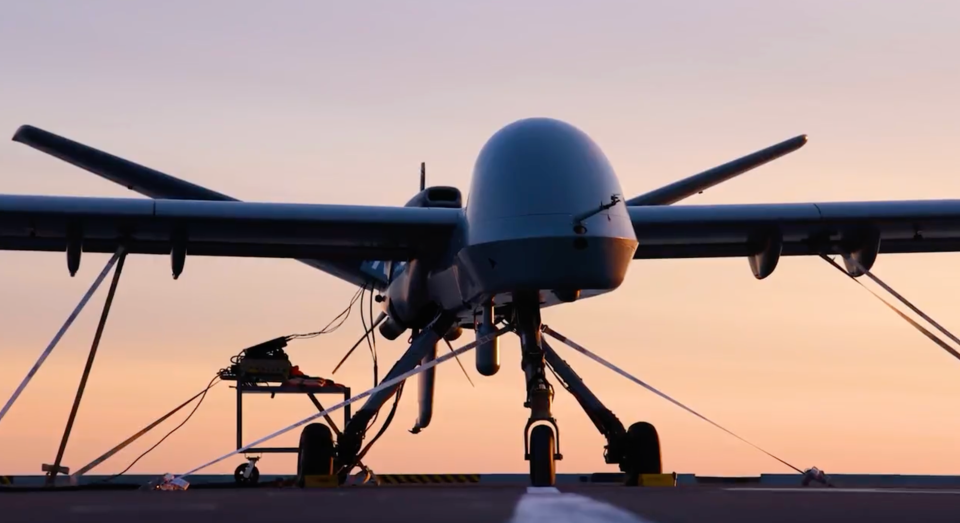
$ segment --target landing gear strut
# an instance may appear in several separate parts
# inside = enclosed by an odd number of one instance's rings
[[[609,464],[618,464],[621,471],[626,474],[625,483],[634,486],[638,484],[640,475],[662,473],[661,453],[658,434],[653,425],[645,422],[634,423],[626,430],[621,422],[590,390],[567,362],[562,359],[545,340],[541,340],[547,365],[557,376],[564,388],[571,393],[600,432],[607,440],[604,454],[605,462]]]
[[[530,409],[530,415],[524,431],[525,459],[530,463],[530,479],[533,486],[553,486],[555,482],[555,461],[562,459],[559,444],[559,428],[551,412],[551,408],[554,392],[552,385],[546,379],[545,370],[544,351],[541,345],[541,327],[539,302],[535,295],[532,300],[525,296],[515,297],[516,309],[516,327],[521,340],[522,357],[521,365],[526,377],[527,398],[524,406]]]
[[[350,419],[345,427],[337,445],[336,470],[340,483],[343,484],[362,456],[362,444],[368,428],[373,417],[387,401],[396,393],[400,386],[400,383],[370,395],[365,403]],[[414,369],[435,346],[454,324],[455,316],[441,313],[430,325],[415,336],[410,346],[384,378],[381,382],[386,382]]]

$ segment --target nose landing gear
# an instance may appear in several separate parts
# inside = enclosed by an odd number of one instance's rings
[[[524,406],[530,409],[530,416],[525,428],[525,459],[529,461],[531,486],[554,486],[556,479],[555,461],[562,459],[559,442],[559,428],[551,413],[551,406],[554,395],[553,386],[546,380],[545,369],[549,368],[564,388],[573,395],[589,418],[607,440],[604,456],[606,463],[619,465],[620,470],[625,473],[625,484],[635,486],[640,484],[642,474],[662,474],[661,451],[658,433],[652,424],[644,422],[635,423],[627,430],[616,416],[595,396],[567,363],[559,357],[541,335],[542,328],[538,301],[535,297],[514,295],[514,323],[521,340],[522,356],[522,367],[526,375],[527,399]]]
[[[524,430],[525,460],[529,461],[531,484],[536,487],[553,486],[556,478],[555,461],[562,460],[559,444],[559,428],[551,412],[551,408],[554,392],[552,385],[547,381],[545,373],[545,354],[541,342],[541,323],[538,297],[519,296],[514,298],[517,305],[515,318],[518,333],[521,339],[522,357],[521,366],[526,376],[527,398],[524,406],[530,409],[530,415]]]

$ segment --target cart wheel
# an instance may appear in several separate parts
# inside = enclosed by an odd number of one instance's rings
[[[252,486],[257,484],[259,479],[259,472],[258,467],[254,466],[248,478],[244,476],[249,464],[250,463],[244,463],[235,468],[234,477],[235,481],[238,485],[247,486]]]

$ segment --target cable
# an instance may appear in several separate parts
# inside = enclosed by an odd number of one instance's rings
[[[297,339],[310,339],[324,334],[328,334],[335,331],[344,324],[349,317],[353,307],[360,298],[367,285],[361,286],[352,297],[347,307],[336,316],[324,327],[319,331],[297,334],[290,334],[270,341],[281,341],[285,342]],[[238,353],[230,358],[230,363],[237,366],[250,347],[242,350]],[[221,369],[220,375],[227,373],[230,369]],[[264,345],[260,343],[257,347]]]
[[[396,394],[394,398],[394,402],[388,415],[380,429],[374,437],[369,442],[357,456],[357,461],[362,460],[373,445],[387,430],[394,418],[404,389],[405,381],[400,383]]]
[[[308,339],[316,337],[323,334],[327,334],[333,332],[343,325],[348,318],[354,305],[360,297],[364,287],[361,287],[353,297],[346,308],[321,330],[313,332],[301,334],[294,334],[284,337],[288,340],[299,339]],[[331,327],[336,320],[341,320],[335,326]]]
[[[372,342],[372,347],[373,369],[375,385],[378,380],[378,360],[376,340],[376,335],[375,331],[372,327],[375,321],[373,313],[374,293],[371,289],[368,310],[371,327],[370,332],[370,338]]]
[[[373,365],[373,386],[377,385],[379,381],[378,372],[378,364],[375,345],[375,336],[374,331],[372,328],[368,330],[363,308],[363,299],[361,296],[360,316],[364,334],[364,338],[370,351]],[[370,294],[370,324],[373,325],[374,321],[372,314],[373,292],[371,289]]]
[[[159,446],[164,441],[188,422],[203,402],[208,392],[215,384],[219,383],[219,374],[209,382],[207,388],[204,390],[197,403],[185,419],[151,447],[145,451],[132,462],[122,471],[102,481],[104,483],[111,481],[123,475],[131,469],[137,462]]]
[[[154,421],[133,435],[111,449],[75,472],[71,476],[77,478],[85,474],[120,451],[175,414],[209,390],[213,385],[209,385],[170,411]]]
[[[331,372],[331,374],[335,374],[349,358],[353,353],[366,339],[370,331],[377,327],[387,316],[385,313],[381,312],[368,329],[364,331],[363,335],[351,346]]]
[[[378,369],[375,351],[370,338],[373,330],[372,327],[373,321],[371,318],[371,329],[367,328],[366,320],[364,316],[363,301],[364,294],[366,291],[366,284],[361,288],[360,303],[360,318],[364,334],[363,339],[367,344],[371,354],[373,365],[373,385],[375,388],[378,384]],[[377,410],[368,422],[362,433],[364,434],[371,428],[378,418],[379,414],[379,410]],[[371,299],[373,295],[373,291],[371,289]]]
[[[351,312],[354,305],[362,295],[368,284],[363,285],[365,286],[360,287],[351,299],[347,307],[322,329],[318,331],[301,334],[294,334],[283,337],[287,340],[300,339],[307,339],[316,337],[320,335],[332,333],[345,323]],[[331,327],[336,320],[340,320],[336,326]]]
[[[363,295],[361,295],[360,302],[360,315],[364,336],[363,338],[366,342],[371,355],[372,361],[373,387],[376,387],[379,383],[379,371],[375,329],[373,327],[376,322],[373,314],[374,292],[373,288],[367,289],[364,287],[363,292],[369,292],[368,309],[368,317],[364,316],[363,299]],[[375,424],[379,417],[379,409],[373,415],[364,430],[364,435]],[[386,426],[392,418],[388,416],[384,426]],[[367,320],[369,318],[371,327],[367,328]],[[398,390],[398,397],[403,387]]]

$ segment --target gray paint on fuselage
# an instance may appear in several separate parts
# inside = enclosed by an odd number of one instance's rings
[[[574,232],[574,216],[597,209],[615,195],[624,200],[622,191],[613,169],[599,148],[586,134],[566,123],[546,118],[534,118],[514,122],[494,134],[480,152],[475,166],[462,221],[452,235],[449,247],[441,257],[432,261],[433,269],[428,277],[429,298],[447,310],[460,312],[465,324],[472,322],[473,313],[482,302],[493,298],[497,304],[509,303],[512,291],[539,290],[546,306],[560,303],[551,290],[582,290],[581,297],[595,296],[616,289],[622,282],[637,245],[634,229],[625,205],[621,202],[584,220],[585,233]]]

